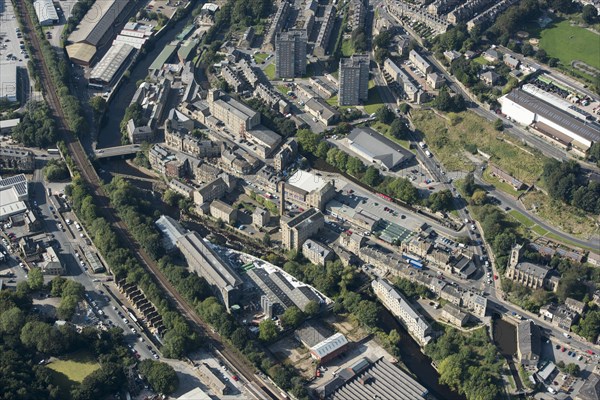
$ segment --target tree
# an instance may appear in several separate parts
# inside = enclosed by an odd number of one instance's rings
[[[44,279],[42,271],[38,268],[32,268],[29,273],[28,276],[27,281],[31,290],[39,290],[43,287],[44,283]]]
[[[388,48],[391,43],[393,36],[392,32],[388,30],[385,30],[381,32],[373,39],[373,45],[378,48]]]
[[[408,132],[408,128],[406,124],[399,118],[395,118],[390,125],[389,131],[387,132],[393,136],[398,139],[405,139]]]
[[[163,194],[162,200],[168,205],[172,207],[176,206],[182,197],[179,193],[175,192],[174,190],[168,189]]]
[[[48,162],[44,168],[43,171],[46,179],[50,182],[62,181],[70,177],[69,171],[65,162],[61,160],[52,159]]]
[[[578,376],[580,372],[580,366],[574,363],[569,363],[564,367],[564,371],[569,374],[576,377]]]
[[[441,211],[448,211],[452,208],[452,204],[453,198],[452,193],[448,190],[441,190],[443,191],[436,192],[430,195],[428,199],[429,208],[434,212]]]
[[[317,301],[311,300],[312,301],[308,302],[305,308],[304,312],[309,316],[313,316],[317,315],[320,311],[320,305]]]
[[[534,53],[535,53],[532,45],[528,43],[524,43],[521,48],[521,50],[522,54],[529,57],[530,56],[534,55]]]
[[[5,311],[0,314],[0,332],[9,335],[15,334],[19,333],[21,329],[25,322],[25,316],[23,312],[17,307],[13,307]]]
[[[329,152],[329,146],[328,142],[324,141],[321,141],[318,145],[316,150],[315,155],[320,158],[325,158],[327,155],[328,150]]]
[[[586,23],[590,25],[596,23],[598,19],[598,12],[595,6],[591,4],[587,4],[583,7],[582,12],[582,18]]]
[[[367,300],[362,300],[358,305],[353,313],[356,317],[362,326],[372,328],[376,327],[377,322],[378,318],[378,311],[377,304],[371,301]]]
[[[382,106],[384,107],[381,107],[376,111],[375,116],[379,122],[389,125],[394,119],[395,115],[394,114],[387,106]]]
[[[156,361],[149,359],[145,359],[139,365],[140,373],[145,377],[152,388],[158,393],[166,395],[169,395],[176,391],[179,385],[179,379],[175,371],[171,365],[161,362]]]
[[[535,54],[535,58],[539,60],[540,62],[544,63],[547,61],[548,57],[546,51],[542,49],[539,49]]]
[[[62,320],[68,320],[72,318],[76,311],[79,300],[76,296],[67,296],[63,297],[57,309],[57,317]]]
[[[471,198],[472,203],[476,205],[482,205],[486,203],[487,199],[487,195],[485,191],[480,189],[476,189]]]
[[[100,96],[93,96],[89,101],[90,106],[94,112],[94,116],[97,120],[104,112],[106,108],[107,104],[106,100],[104,97]]]
[[[390,53],[386,48],[378,48],[376,49],[374,57],[376,62],[381,65],[385,60],[385,59],[389,58],[391,54]]]
[[[468,173],[470,174],[467,174],[464,180],[462,185],[462,189],[465,195],[468,196],[472,196],[476,188],[474,177],[473,173]]]
[[[494,121],[494,129],[498,131],[503,131],[504,129],[504,125],[502,119],[499,118]]]
[[[377,186],[380,182],[381,181],[381,177],[378,169],[373,166],[369,166],[366,171],[363,177],[362,181],[366,184],[372,187],[373,187]]]
[[[579,323],[579,334],[584,337],[588,340],[594,342],[600,333],[600,311],[596,310],[588,312],[585,316]]]
[[[346,171],[348,174],[356,176],[364,171],[365,167],[361,160],[359,158],[355,157],[349,157],[346,164]]]
[[[285,328],[295,328],[300,325],[305,318],[305,314],[296,306],[293,306],[286,309],[285,311],[280,317],[282,323]]]
[[[274,321],[270,319],[266,319],[261,321],[259,325],[259,339],[264,342],[272,342],[278,335],[279,331],[277,326]]]
[[[269,247],[271,244],[271,238],[269,234],[267,233],[265,233],[262,239],[262,242],[265,246]]]

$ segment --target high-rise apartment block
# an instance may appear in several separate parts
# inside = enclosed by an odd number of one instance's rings
[[[290,30],[286,32],[282,32],[276,35],[275,44],[275,72],[277,78],[292,78],[305,75],[306,71],[307,39],[307,33],[303,30],[295,29],[297,30]]]
[[[369,55],[354,55],[349,58],[341,58],[339,68],[339,80],[338,101],[340,106],[349,106],[358,105],[362,102],[366,101],[368,97],[369,69]]]

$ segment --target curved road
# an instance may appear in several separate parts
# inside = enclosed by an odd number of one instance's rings
[[[481,169],[477,167],[475,176],[476,182],[493,196],[499,200],[500,200],[502,208],[507,206],[520,212],[526,216],[538,225],[548,231],[558,236],[567,241],[575,243],[579,246],[596,248],[600,249],[600,235],[597,230],[595,234],[587,240],[576,237],[559,230],[525,209],[521,202],[513,197],[497,189],[483,180],[481,174]]]

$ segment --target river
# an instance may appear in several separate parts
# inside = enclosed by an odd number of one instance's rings
[[[190,10],[184,18],[173,25],[170,25],[161,37],[152,42],[146,49],[146,54],[140,55],[130,73],[129,78],[120,85],[113,94],[107,110],[105,114],[105,120],[98,135],[97,142],[97,148],[103,148],[117,146],[121,145],[121,135],[119,126],[126,109],[129,105],[137,88],[135,83],[140,80],[145,79],[148,74],[148,69],[151,64],[164,48],[169,43],[174,40],[175,36],[189,23],[192,18],[191,7]]]
[[[422,353],[420,347],[391,313],[387,309],[380,307],[379,319],[381,327],[388,333],[393,329],[397,330],[400,334],[402,338],[401,344],[399,347],[400,355],[400,359],[406,366],[416,377],[419,382],[426,387],[431,394],[438,400],[465,400],[465,397],[453,391],[447,386],[439,383],[439,374],[433,367],[429,358]]]

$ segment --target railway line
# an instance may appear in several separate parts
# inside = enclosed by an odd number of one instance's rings
[[[272,385],[259,378],[252,367],[234,350],[229,346],[222,342],[218,334],[214,333],[210,327],[196,315],[194,311],[166,278],[155,263],[130,235],[125,224],[117,217],[116,212],[111,206],[107,194],[102,186],[102,182],[91,163],[81,143],[68,127],[65,116],[47,65],[44,60],[39,39],[35,31],[35,26],[25,4],[25,0],[14,0],[15,8],[23,18],[26,25],[27,37],[33,48],[33,54],[29,54],[36,67],[46,100],[56,119],[57,129],[61,138],[65,143],[82,177],[88,184],[92,192],[95,204],[103,216],[113,227],[122,240],[136,256],[138,260],[155,278],[161,287],[176,306],[179,312],[191,322],[194,329],[208,339],[210,346],[221,353],[226,360],[232,365],[249,384],[248,389],[258,398],[280,400],[279,390]]]

